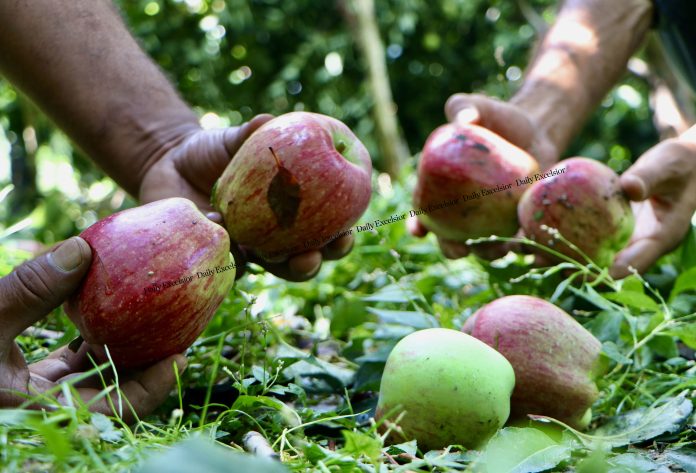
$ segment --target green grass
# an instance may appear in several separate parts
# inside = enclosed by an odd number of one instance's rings
[[[359,234],[353,252],[341,261],[326,263],[317,278],[307,283],[287,283],[253,268],[238,282],[203,335],[189,351],[189,367],[181,376],[176,390],[156,412],[135,425],[125,426],[116,418],[92,414],[72,393],[69,384],[61,387],[72,405],[39,412],[16,409],[0,410],[0,466],[3,471],[135,471],[148,460],[161,462],[146,471],[192,471],[210,463],[209,471],[273,471],[273,462],[247,464],[248,458],[230,453],[243,451],[243,436],[250,431],[259,432],[291,471],[483,471],[487,463],[490,473],[513,471],[644,472],[695,471],[693,398],[696,385],[696,366],[686,347],[696,347],[696,260],[688,244],[663,259],[645,279],[635,276],[617,282],[588,262],[567,261],[554,268],[534,269],[528,256],[510,254],[492,264],[470,257],[452,262],[442,257],[432,236],[420,241],[409,236],[402,222]],[[552,301],[573,315],[602,341],[608,373],[597,381],[602,394],[593,407],[593,421],[587,432],[576,432],[543,418],[503,430],[482,452],[463,451],[455,446],[440,452],[420,452],[414,442],[388,447],[372,416],[377,397],[380,374],[388,352],[400,338],[415,330],[432,326],[458,328],[480,305],[506,294],[533,294]],[[40,325],[63,334],[55,340],[23,335],[18,341],[30,361],[38,360],[77,334],[60,310]],[[361,223],[410,210],[410,199],[404,188],[382,186]],[[221,448],[210,450],[206,442],[188,441],[162,457],[167,447],[193,437],[218,443]],[[8,271],[18,256],[0,251],[0,267]],[[213,467],[218,456],[227,469]]]

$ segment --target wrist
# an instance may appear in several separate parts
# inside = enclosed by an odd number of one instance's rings
[[[566,148],[584,120],[587,108],[583,100],[583,90],[578,90],[571,93],[551,84],[531,79],[526,81],[516,94],[511,98],[510,103],[518,107],[530,119],[537,135],[544,136],[558,158]]]
[[[108,174],[133,196],[138,197],[140,187],[147,172],[171,150],[192,134],[201,129],[196,115],[182,103],[177,106],[158,109],[155,116],[151,114],[143,114],[139,108],[126,105],[122,110],[114,112],[115,122],[108,126],[109,135],[104,144],[112,150],[105,153],[110,159],[97,159]]]

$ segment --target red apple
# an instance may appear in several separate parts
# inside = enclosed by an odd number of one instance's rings
[[[587,330],[563,310],[544,300],[529,296],[514,295],[498,299],[484,306],[465,322],[463,331],[493,347],[509,361],[514,369],[516,382],[512,397],[512,417],[522,417],[528,414],[544,415],[556,418],[578,428],[585,428],[591,419],[590,408],[599,395],[594,379],[602,369],[600,361],[601,343]]]
[[[539,174],[537,180],[527,190],[520,201],[518,209],[520,223],[526,235],[539,242],[584,263],[584,259],[573,249],[550,234],[544,227],[557,229],[563,237],[575,245],[601,267],[611,266],[615,255],[629,242],[634,226],[634,219],[628,199],[624,195],[620,186],[619,177],[611,168],[596,160],[576,157],[564,160],[545,173]],[[548,252],[539,252],[548,258]]]
[[[350,228],[366,210],[371,194],[371,161],[367,150],[346,125],[333,118],[319,114],[306,112],[293,112],[278,117],[266,123],[253,133],[236,153],[213,190],[213,204],[222,214],[229,234],[236,243],[253,249],[261,256],[268,259],[282,259],[286,256],[318,248],[341,235],[352,232]]]
[[[66,302],[65,310],[100,361],[106,361],[105,344],[116,366],[123,368],[143,367],[182,351],[191,345],[204,329],[234,283],[235,267],[230,250],[229,237],[223,228],[206,218],[191,201],[181,198],[170,198],[119,212],[97,222],[79,235],[91,246],[93,256],[90,268],[78,291]]]
[[[470,238],[483,237],[494,235],[511,236],[518,230],[517,203],[530,180],[529,176],[538,170],[538,164],[532,156],[483,127],[450,123],[439,127],[427,138],[418,167],[418,179],[414,194],[415,209],[410,213],[417,216],[427,228],[445,239],[463,242]]]

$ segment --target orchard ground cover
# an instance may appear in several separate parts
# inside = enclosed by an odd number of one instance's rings
[[[616,281],[589,263],[566,261],[554,267],[534,268],[530,257],[512,253],[490,264],[473,256],[455,261],[443,259],[432,238],[414,240],[402,221],[357,235],[355,249],[342,261],[327,263],[314,281],[290,284],[253,267],[234,287],[206,331],[190,350],[188,368],[179,378],[177,390],[155,414],[128,427],[115,418],[92,413],[73,396],[69,383],[61,387],[72,405],[42,412],[19,409],[0,410],[1,463],[6,471],[68,471],[133,470],[204,471],[504,471],[695,471],[693,395],[696,377],[693,349],[696,345],[696,247],[693,239],[668,256],[649,275]],[[502,429],[482,451],[469,451],[453,446],[443,451],[421,452],[413,441],[388,446],[373,419],[381,372],[389,351],[400,338],[416,330],[432,327],[460,328],[466,319],[482,304],[506,294],[532,294],[551,301],[568,311],[602,341],[608,371],[597,381],[602,395],[594,406],[590,429],[580,433],[549,419],[537,418]],[[40,359],[54,347],[72,340],[78,333],[60,310],[18,341],[30,361]],[[364,222],[402,211],[409,194],[402,186],[375,179],[376,192]],[[19,250],[3,249],[2,260],[4,272],[23,257]],[[256,444],[263,458],[242,455]]]

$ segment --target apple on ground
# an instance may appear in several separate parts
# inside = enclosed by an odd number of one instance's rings
[[[292,112],[278,117],[264,124],[251,135],[237,152],[214,187],[212,200],[213,205],[222,215],[231,238],[240,245],[254,249],[262,257],[269,260],[281,260],[291,255],[319,248],[349,229],[366,210],[371,196],[371,159],[365,147],[345,124],[334,118],[310,112]]]
[[[515,376],[511,365],[504,357],[484,343],[459,331],[441,328],[435,328],[417,331],[400,340],[389,355],[381,381],[376,418],[393,422],[403,413],[398,425],[404,436],[392,435],[393,440],[400,441],[417,440],[417,445],[424,451],[443,448],[449,445],[461,445],[467,448],[475,448],[481,445],[497,431],[507,420],[510,410],[510,398],[515,382]]]
[[[424,147],[418,169],[418,179],[414,194],[414,202],[416,209],[425,211],[418,217],[425,226],[439,236],[449,240],[463,242],[470,238],[514,235],[519,227],[517,219],[517,204],[526,187],[527,178],[539,169],[535,159],[526,152],[503,139],[496,134],[480,126],[449,123],[438,128],[430,134]],[[457,199],[457,204],[450,204]]]
[[[586,255],[601,267],[611,266],[615,256],[629,241],[634,228],[634,219],[628,199],[624,195],[620,186],[619,177],[611,168],[596,160],[576,157],[564,160],[549,170],[547,174],[556,174],[536,182],[526,190],[519,203],[518,212],[521,226],[528,237],[584,264],[586,260],[569,246],[551,235],[546,228],[556,228],[564,238],[574,244]],[[538,251],[545,257],[554,259],[549,253]]]
[[[169,198],[116,213],[95,223],[80,234],[92,248],[92,263],[79,289],[65,304],[66,312],[101,362],[108,360],[106,350],[116,366],[123,369],[143,367],[182,351],[191,345],[204,329],[235,282],[235,266],[230,250],[229,237],[223,228],[206,218],[191,201],[181,198]]]
[[[600,361],[601,343],[588,331],[567,313],[549,302],[532,296],[513,295],[500,298],[484,306],[465,322],[463,331],[493,347],[509,361],[514,369],[516,382],[512,397],[512,418],[519,418],[532,414],[553,417],[577,428],[585,428],[591,420],[591,407],[599,394],[594,380],[603,368]]]

